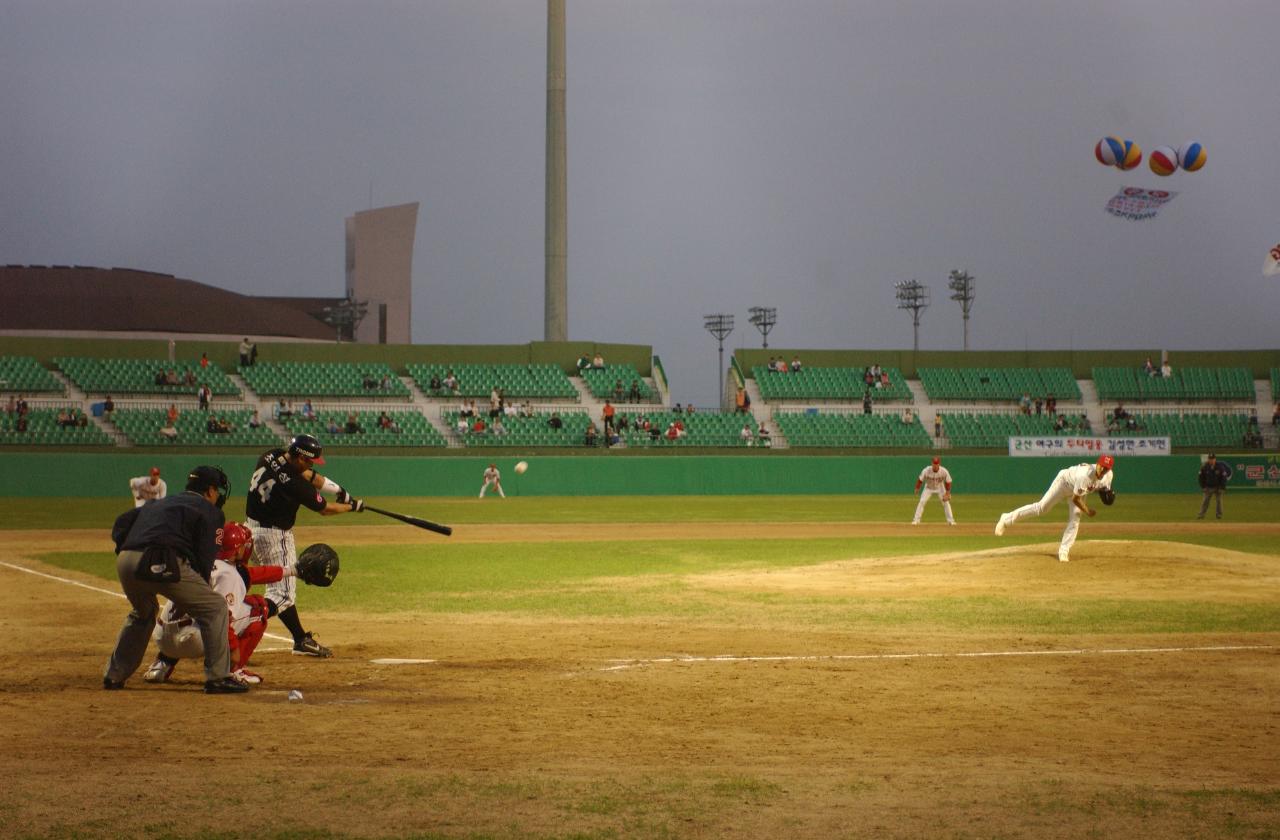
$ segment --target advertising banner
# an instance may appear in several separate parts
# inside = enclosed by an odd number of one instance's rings
[[[1015,456],[1087,457],[1108,454],[1119,456],[1166,456],[1171,454],[1170,437],[1130,437],[1022,436],[1008,438],[1009,454]]]

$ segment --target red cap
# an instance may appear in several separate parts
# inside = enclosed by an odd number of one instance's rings
[[[149,473],[153,476],[158,476],[161,474],[159,467],[152,467]]]
[[[940,465],[940,458],[935,456],[932,460],[932,464],[936,465]]]
[[[1097,462],[1098,465],[1108,470],[1112,469],[1114,465],[1114,458],[1110,455],[1101,455]]]

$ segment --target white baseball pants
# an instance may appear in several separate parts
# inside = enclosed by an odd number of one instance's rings
[[[928,500],[934,495],[938,495],[944,510],[946,521],[951,524],[955,523],[950,501],[941,501],[945,491],[941,490],[932,490],[926,486],[921,489],[919,501],[912,520],[913,524],[918,524],[921,520],[922,514]]]
[[[497,481],[493,481],[491,482],[485,482],[480,491],[479,498],[483,498],[488,490],[491,486],[496,489],[501,498],[505,498],[505,494],[499,482]]]
[[[1072,498],[1074,491],[1064,475],[1064,469],[1056,477],[1044,495],[1039,501],[1022,506],[1008,514],[1010,524],[1015,523],[1025,518],[1042,515],[1062,500]],[[1059,553],[1060,559],[1065,558],[1076,541],[1080,520],[1081,512],[1075,504],[1070,504],[1067,523],[1061,538]]]
[[[265,566],[284,566],[296,561],[296,546],[293,532],[259,525],[256,521],[247,518],[244,523],[252,532],[254,539],[253,563]],[[296,577],[290,576],[279,581],[266,584],[265,597],[276,605],[278,611],[283,611],[296,604]]]

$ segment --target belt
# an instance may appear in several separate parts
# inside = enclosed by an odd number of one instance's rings
[[[181,628],[191,626],[196,623],[193,618],[184,614],[181,618],[168,622],[163,621],[163,620],[157,616],[156,623],[162,627],[166,625],[166,623]]]

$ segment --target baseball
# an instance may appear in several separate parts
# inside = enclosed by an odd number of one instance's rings
[[[299,702],[303,701],[303,693],[297,689],[289,691],[288,698],[289,701],[295,701]]]
[[[528,463],[525,461],[520,461],[515,465],[514,470],[517,474],[521,474],[525,473],[528,468]]]

